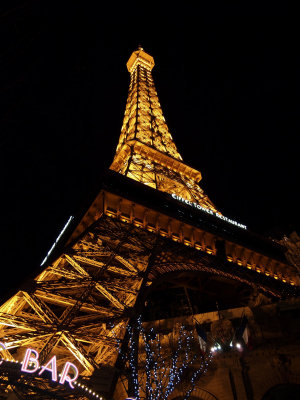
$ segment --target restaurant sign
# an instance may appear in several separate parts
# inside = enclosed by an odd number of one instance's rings
[[[246,230],[247,226],[229,218],[224,216],[221,214],[217,212],[215,212],[208,208],[203,207],[196,203],[183,198],[173,193],[171,196],[176,200],[188,205],[213,216],[223,220],[238,227]]]

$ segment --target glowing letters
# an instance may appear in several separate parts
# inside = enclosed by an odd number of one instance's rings
[[[39,363],[38,360],[39,354],[36,350],[28,348],[26,351],[23,361],[21,369],[22,372],[35,373],[39,367]],[[28,364],[30,363],[31,368],[33,363],[35,367],[28,369]],[[32,357],[32,352],[35,356],[36,357]]]
[[[38,358],[39,358],[39,353],[35,349],[27,348],[22,363],[21,371],[28,373],[35,373],[40,369],[37,375],[42,375],[46,371],[50,372],[52,381],[57,382],[57,364],[55,355],[44,365],[40,366]],[[78,379],[79,372],[76,366],[70,362],[66,362],[61,372],[60,377],[59,383],[63,384],[68,381],[69,386],[74,389],[73,383]],[[6,350],[4,343],[0,342],[0,349]],[[3,361],[4,360],[0,361],[0,366]]]
[[[51,372],[53,381],[57,381],[57,371],[56,360],[56,356],[54,355],[48,362],[45,366],[42,366],[41,371],[37,374],[40,375],[46,370],[50,372]],[[49,369],[49,365],[51,366]]]
[[[35,349],[27,348],[22,364],[21,371],[29,373],[34,373],[40,368],[38,358],[39,354]],[[63,383],[68,382],[71,388],[74,389],[73,383],[77,378],[79,373],[77,367],[73,364],[69,362],[66,362],[62,371],[60,380],[59,381],[60,384],[65,384]],[[42,366],[40,371],[39,371],[38,375],[41,375],[45,370],[51,372],[52,377],[52,381],[57,381],[57,369],[56,356],[54,355],[47,363],[46,365]],[[69,376],[69,372],[72,368],[74,377]]]
[[[213,211],[207,208],[203,207],[196,203],[185,199],[173,193],[172,196],[175,199],[198,209],[214,216],[221,219],[238,227],[246,230],[247,228],[247,226],[239,223],[231,219]]]
[[[64,384],[65,381],[67,381],[72,389],[75,387],[72,384],[72,382],[76,381],[77,378],[79,373],[77,367],[73,364],[67,361],[63,369],[59,383]],[[74,368],[73,369],[75,373],[73,378],[71,378],[68,374],[70,368]]]

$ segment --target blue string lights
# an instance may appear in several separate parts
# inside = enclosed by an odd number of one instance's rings
[[[138,400],[142,399],[153,400],[159,399],[166,400],[178,385],[183,381],[188,382],[188,388],[184,395],[184,400],[188,399],[193,391],[197,380],[204,374],[205,374],[213,356],[213,352],[201,353],[198,340],[193,329],[189,330],[183,325],[176,324],[172,331],[162,333],[149,326],[149,324],[143,324],[141,316],[138,316],[133,322],[127,325],[128,345],[125,349],[121,345],[121,341],[119,341],[119,349],[124,368],[123,374],[127,377],[131,391],[128,395],[132,396]]]

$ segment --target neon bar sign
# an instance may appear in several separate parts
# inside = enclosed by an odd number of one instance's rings
[[[40,365],[38,359],[40,354],[34,349],[28,348],[25,353],[24,360],[20,363],[22,364],[21,369],[22,372],[30,373],[34,373],[41,369],[38,373],[39,376],[43,374],[45,370],[46,371],[50,372],[52,381],[56,382],[58,381],[56,356],[55,355],[44,365]],[[64,366],[60,375],[59,383],[63,385],[66,381],[72,389],[75,389],[73,385],[78,377],[79,373],[77,367],[73,364],[69,362],[65,362]],[[0,347],[6,351],[6,346],[0,341]],[[73,376],[69,375],[70,371]],[[2,365],[3,360],[0,363]]]
[[[185,199],[173,193],[171,196],[175,199],[175,200],[180,201],[190,206],[198,209],[225,221],[234,225],[238,227],[246,230],[247,228],[247,226],[229,218],[224,216],[209,209],[203,207],[196,203]]]

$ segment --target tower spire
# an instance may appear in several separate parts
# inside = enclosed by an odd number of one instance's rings
[[[206,208],[216,211],[215,207],[197,183],[201,180],[201,173],[185,164],[174,142],[165,120],[155,87],[151,72],[155,64],[152,56],[145,52],[139,44],[138,50],[132,53],[126,65],[130,75],[130,82],[127,102],[120,136],[114,160],[110,168],[126,176],[159,190],[180,196],[187,200],[196,202]]]

